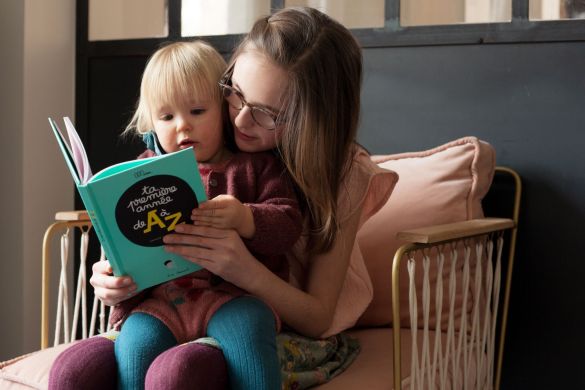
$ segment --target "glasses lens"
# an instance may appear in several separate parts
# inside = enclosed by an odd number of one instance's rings
[[[252,117],[257,124],[265,129],[272,130],[276,128],[276,123],[273,115],[266,111],[260,108],[248,105],[250,109]],[[245,102],[243,98],[235,89],[228,85],[220,83],[222,90],[224,99],[226,100],[231,107],[238,110],[242,110],[247,103]]]
[[[266,129],[271,130],[275,128],[276,127],[275,122],[272,116],[266,112],[260,109],[253,107],[252,108],[251,112],[253,118],[256,122],[257,124]]]
[[[224,85],[222,86],[223,92],[223,96],[230,106],[236,109],[240,110],[243,108],[244,104],[241,98],[231,87]]]

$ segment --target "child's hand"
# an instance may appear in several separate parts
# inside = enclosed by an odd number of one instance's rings
[[[195,225],[202,226],[209,226],[217,228],[230,229],[235,229],[239,235],[246,238],[250,238],[254,235],[255,227],[252,213],[250,208],[243,204],[237,199],[230,195],[220,195],[199,205],[199,208],[194,209],[191,217]]]

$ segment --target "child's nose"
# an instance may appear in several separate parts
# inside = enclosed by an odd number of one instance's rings
[[[238,113],[235,118],[234,120],[234,124],[238,127],[246,128],[247,127],[252,127],[255,123],[250,109],[248,106],[244,106]]]
[[[177,131],[180,132],[185,131],[189,131],[192,129],[190,124],[189,121],[181,117],[177,117]]]

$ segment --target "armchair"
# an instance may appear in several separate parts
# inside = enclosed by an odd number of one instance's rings
[[[379,166],[396,171],[400,178],[387,203],[363,225],[358,234],[357,242],[372,281],[373,299],[366,311],[348,332],[360,341],[362,351],[348,369],[318,389],[460,389],[499,389],[519,211],[521,185],[519,176],[509,168],[495,167],[495,153],[490,145],[473,137],[466,137],[426,151],[386,156],[372,156]],[[86,280],[87,235],[92,226],[84,211],[57,213],[55,222],[47,230],[43,244],[43,281],[41,350],[0,364],[0,388],[45,388],[51,362],[70,341],[107,330],[107,309],[96,300],[87,306]],[[51,248],[59,239],[61,248],[61,266],[53,341],[49,341],[49,307],[55,292],[49,288],[50,272],[54,263]],[[80,264],[74,295],[71,290],[69,255],[70,241],[76,228],[80,233]]]

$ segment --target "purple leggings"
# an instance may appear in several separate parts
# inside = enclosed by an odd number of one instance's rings
[[[228,378],[226,365],[222,352],[218,349],[204,344],[192,343],[187,343],[172,348],[159,355],[150,366],[146,376],[145,389],[174,389],[178,390],[198,388],[203,389],[226,389],[228,385]],[[61,390],[76,389],[99,390],[116,388],[117,367],[114,352],[114,342],[104,337],[98,336],[77,342],[59,355],[53,364],[49,376],[49,389],[57,389]]]

